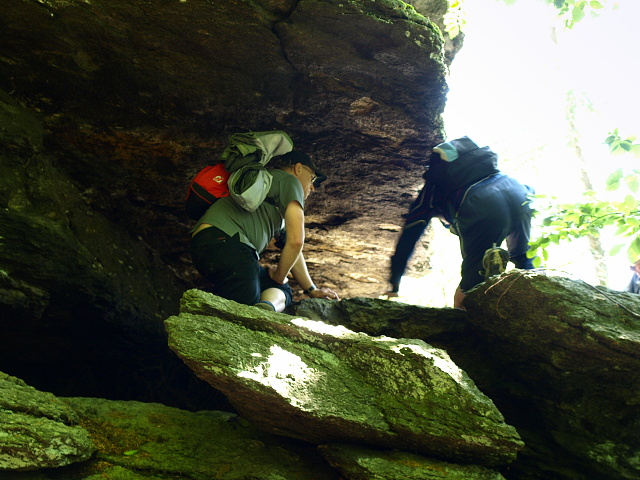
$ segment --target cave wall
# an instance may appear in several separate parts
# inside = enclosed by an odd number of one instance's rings
[[[205,286],[191,265],[187,247],[190,223],[182,208],[189,179],[202,167],[217,160],[231,132],[280,129],[289,132],[296,146],[314,156],[330,178],[307,204],[309,269],[316,282],[336,288],[343,297],[369,295],[385,286],[387,260],[398,232],[384,226],[399,221],[419,184],[427,150],[445,138],[441,116],[446,100],[448,66],[462,41],[445,40],[440,30],[447,0],[436,0],[418,5],[424,16],[400,0],[352,1],[281,0],[212,2],[203,0],[95,1],[5,0],[0,7],[0,142],[2,248],[0,252],[0,310],[6,320],[0,329],[4,370],[40,387],[55,389],[58,368],[85,360],[86,378],[118,368],[132,373],[141,358],[164,358],[163,318],[175,312],[183,290]],[[34,379],[47,364],[47,386]]]

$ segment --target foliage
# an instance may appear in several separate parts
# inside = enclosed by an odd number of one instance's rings
[[[615,154],[623,153],[627,152],[632,154],[640,158],[640,144],[634,143],[636,140],[636,136],[630,136],[624,139],[620,137],[618,129],[616,129],[612,132],[611,132],[605,141],[605,144],[609,145],[610,151]]]
[[[599,12],[610,0],[544,0],[546,3],[551,4],[558,10],[558,16],[563,22],[566,28],[571,28],[588,14],[592,16],[598,16]],[[449,0],[449,6],[447,11],[444,16],[444,21],[445,31],[452,40],[463,31],[466,25],[466,17],[464,11],[464,0]],[[510,5],[515,3],[519,0],[502,0],[505,4]]]
[[[449,6],[447,11],[444,16],[443,22],[444,20],[445,31],[449,36],[452,39],[461,33],[466,25],[466,17],[463,8],[464,0],[449,0]]]
[[[637,195],[640,188],[640,169],[625,170],[620,168],[607,177],[606,186],[607,191],[626,190],[624,198],[618,201],[609,201],[598,198],[598,194],[593,191],[584,192],[582,202],[558,204],[556,197],[540,195],[535,197],[540,204],[536,206],[535,215],[543,214],[540,236],[530,242],[530,249],[528,253],[530,257],[538,256],[533,262],[538,266],[548,259],[547,247],[564,241],[588,236],[599,237],[601,229],[607,227],[617,227],[616,236],[631,240],[627,247],[627,256],[632,263],[640,258],[640,202]],[[620,153],[632,154],[640,158],[640,144],[635,143],[635,136],[621,138],[617,129],[610,133],[605,142],[613,154]],[[610,255],[616,255],[625,245],[620,243],[611,250]]]
[[[597,17],[598,11],[604,8],[604,4],[607,0],[598,1],[596,0],[545,0],[549,3],[554,5],[558,10],[558,16],[563,20],[566,27],[570,29],[578,22],[584,18],[587,13]]]

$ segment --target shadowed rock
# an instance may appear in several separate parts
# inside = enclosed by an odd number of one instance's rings
[[[361,297],[343,299],[339,302],[327,301],[323,299],[309,298],[291,306],[286,313],[311,319],[324,321],[333,325],[342,325],[354,331],[366,333],[373,336],[385,335],[385,336],[422,339],[432,344],[441,340],[467,337],[471,334],[472,327],[467,320],[467,314],[464,310],[449,308],[433,308],[406,304],[399,302],[380,299]]]
[[[373,337],[316,321],[279,314],[271,314],[196,290],[190,290],[182,297],[181,314],[165,320],[171,347],[200,377],[224,393],[242,415],[264,430],[316,443],[347,442],[393,447],[455,461],[493,465],[511,462],[522,445],[514,428],[505,424],[501,414],[494,405],[450,359],[446,353],[419,340]]]
[[[85,429],[77,425],[78,417],[66,404],[49,393],[39,391],[27,385],[23,381],[0,372],[0,471],[23,471],[64,466],[89,459],[96,449]]]
[[[493,279],[471,291],[464,301],[470,320],[490,343],[495,371],[503,372],[501,381],[495,383],[491,392],[492,398],[501,398],[500,405],[510,403],[510,418],[516,420],[518,429],[527,445],[527,449],[519,459],[527,470],[538,471],[541,464],[558,476],[544,478],[640,479],[640,296],[595,287],[581,281],[516,270]],[[567,467],[583,472],[586,477],[566,476]]]
[[[258,430],[243,419],[232,413],[215,411],[190,412],[154,403],[122,402],[88,398],[67,398],[62,399],[73,407],[100,448],[96,461],[91,465],[92,479],[155,479],[162,478],[204,480],[218,479],[223,480],[275,479],[300,480],[337,480],[338,475],[318,453],[314,446],[272,436]],[[68,478],[86,478],[73,476],[70,472]]]
[[[503,476],[497,472],[481,466],[453,464],[423,457],[408,452],[392,451],[383,451],[359,446],[340,444],[321,445],[320,450],[328,461],[332,465],[342,473],[344,477],[350,480],[399,480],[429,480],[446,478],[448,480],[504,480]]]

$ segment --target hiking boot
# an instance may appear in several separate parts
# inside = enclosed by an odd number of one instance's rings
[[[484,276],[486,280],[495,275],[499,275],[505,271],[509,260],[509,253],[505,250],[494,245],[492,248],[487,249],[483,257],[482,264],[485,272],[481,272]]]

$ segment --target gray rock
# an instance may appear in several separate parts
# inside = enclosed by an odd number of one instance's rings
[[[515,429],[506,424],[497,408],[449,358],[446,353],[419,340],[375,337],[312,320],[265,312],[196,290],[190,290],[182,297],[181,314],[165,320],[170,346],[198,376],[224,393],[241,415],[266,431],[315,443],[347,442],[392,447],[455,461],[493,465],[511,462],[523,445]]]
[[[442,339],[451,339],[457,337],[465,337],[471,334],[472,325],[467,321],[467,314],[464,310],[449,308],[432,308],[405,304],[398,302],[379,299],[360,297],[343,299],[339,302],[329,301],[322,299],[304,299],[300,303],[292,305],[286,313],[302,316],[334,325],[342,325],[354,331],[366,333],[373,336],[383,335],[399,338],[417,338],[433,343],[438,342]]]
[[[85,429],[77,425],[79,419],[67,405],[49,393],[39,391],[16,378],[0,372],[0,471],[24,471],[64,466],[89,459],[96,448]]]
[[[358,446],[341,444],[320,445],[320,450],[330,463],[339,470],[346,480],[428,480],[445,478],[449,480],[504,480],[503,476],[497,472],[481,466],[453,464],[436,460],[405,452],[394,450],[383,451]]]
[[[190,412],[158,404],[131,401],[127,402],[88,398],[64,398],[76,411],[100,448],[97,460],[82,478],[86,480],[120,479],[135,480],[167,478],[198,480],[338,480],[337,472],[331,468],[314,447],[287,439],[277,438],[259,431],[245,420],[232,413],[215,411]]]
[[[564,479],[568,468],[582,473],[583,477],[574,472],[570,478],[607,479],[640,479],[640,296],[592,286],[584,282],[540,273],[514,270],[479,286],[464,299],[470,320],[490,342],[495,371],[503,373],[502,378],[494,384],[492,395],[510,404],[512,416],[528,447],[520,458],[524,468],[534,473],[542,467]]]

